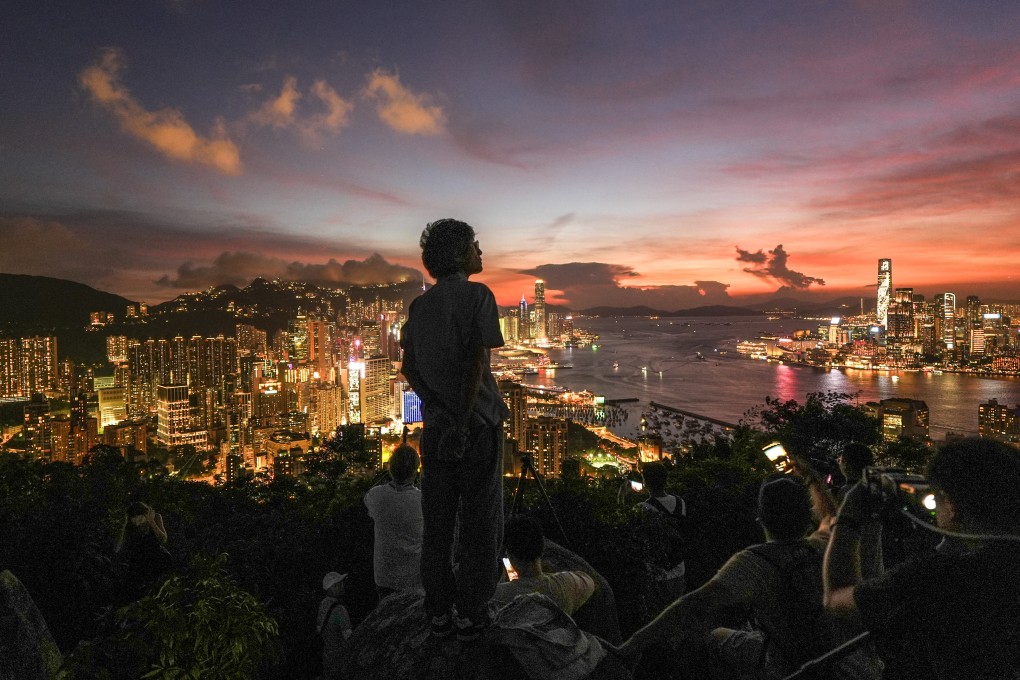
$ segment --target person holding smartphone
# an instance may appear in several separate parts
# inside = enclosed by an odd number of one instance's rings
[[[499,604],[507,604],[520,594],[539,593],[548,596],[568,615],[573,615],[595,592],[595,580],[588,574],[581,571],[566,571],[547,573],[543,571],[541,560],[544,549],[544,535],[541,525],[533,518],[517,516],[510,520],[504,531],[504,544],[509,564],[507,569],[508,581],[498,585],[493,600]],[[517,574],[515,579],[511,573]]]

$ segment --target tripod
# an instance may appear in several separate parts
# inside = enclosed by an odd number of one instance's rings
[[[523,495],[526,481],[529,473],[537,485],[545,504],[550,511],[566,547],[573,550],[556,512],[546,491],[542,475],[537,470],[530,455],[524,454],[520,455],[521,470],[517,485],[513,495],[511,507],[511,515],[519,515],[523,506]]]

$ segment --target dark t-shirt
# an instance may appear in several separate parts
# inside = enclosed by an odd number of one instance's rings
[[[857,607],[887,666],[884,679],[941,679],[995,680],[1020,678],[1020,544],[1003,542],[990,544],[973,552],[961,554],[934,553],[902,564],[888,571],[879,578],[857,585],[854,595]]]
[[[498,309],[492,292],[483,284],[469,281],[462,275],[442,278],[430,289],[412,302],[406,323],[402,330],[401,345],[404,350],[403,372],[409,383],[422,400],[426,423],[445,418],[460,418],[465,406],[466,386],[472,372],[473,348],[480,344],[486,350],[479,389],[472,408],[476,424],[497,425],[509,414],[489,366],[488,349],[502,346],[504,342],[499,326]]]
[[[125,584],[128,596],[134,599],[141,598],[154,583],[165,573],[171,569],[173,565],[171,555],[150,530],[144,535],[132,538],[125,543],[124,550],[126,562]]]

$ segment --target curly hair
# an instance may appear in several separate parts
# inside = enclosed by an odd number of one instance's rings
[[[929,464],[927,476],[932,485],[949,497],[957,511],[980,526],[990,530],[1020,535],[1020,454],[1008,445],[997,441],[974,437],[953,442],[942,447]]]
[[[407,483],[413,479],[419,468],[419,456],[416,450],[408,444],[404,443],[397,447],[392,454],[389,460],[389,470],[393,480],[399,483]]]
[[[464,271],[466,249],[476,240],[474,230],[468,223],[448,218],[429,223],[423,232],[420,241],[423,265],[434,279]]]

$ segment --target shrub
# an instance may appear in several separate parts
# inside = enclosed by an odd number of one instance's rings
[[[116,628],[106,635],[79,646],[65,664],[64,677],[70,680],[98,678],[204,678],[223,680],[239,680],[253,677],[277,651],[278,626],[255,597],[239,588],[225,573],[226,553],[212,559],[199,556],[192,560],[188,574],[169,576],[156,592],[118,610],[114,616]]]

